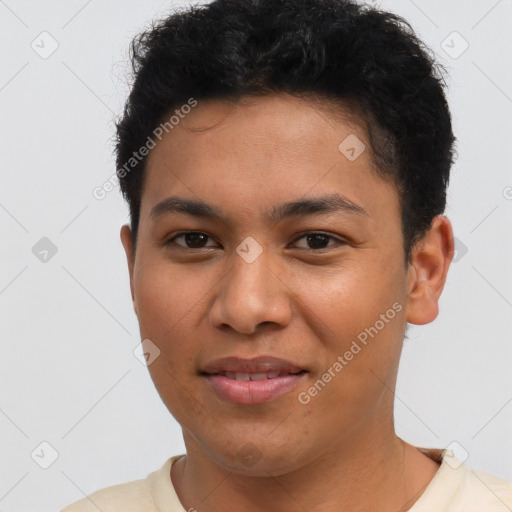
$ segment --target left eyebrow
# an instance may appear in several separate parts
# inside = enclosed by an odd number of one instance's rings
[[[368,212],[361,206],[355,203],[346,197],[339,194],[319,197],[308,199],[302,199],[297,201],[287,202],[277,206],[272,211],[270,218],[275,221],[280,221],[290,217],[306,216],[310,215],[335,213],[340,212],[344,213],[364,215],[369,217]]]
[[[345,213],[369,216],[368,212],[362,207],[349,199],[339,194],[332,195],[287,202],[281,204],[274,207],[266,216],[271,221],[278,222],[291,217],[302,217],[320,214],[327,214],[340,212]],[[154,206],[150,213],[150,219],[155,220],[164,215],[171,213],[183,213],[193,216],[220,220],[226,222],[227,218],[219,208],[203,201],[171,196],[161,201]]]

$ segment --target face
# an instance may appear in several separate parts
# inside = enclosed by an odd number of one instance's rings
[[[142,340],[151,340],[149,352],[159,355],[149,365],[150,374],[164,403],[183,428],[188,453],[202,454],[226,469],[252,475],[281,474],[314,461],[320,455],[350,450],[365,439],[377,442],[392,428],[393,393],[411,292],[419,272],[404,265],[399,200],[395,187],[375,174],[367,136],[358,125],[331,115],[304,99],[279,94],[233,103],[203,100],[150,152],[142,198],[136,257],[131,257],[131,233],[125,225],[121,236],[128,256],[133,300]]]

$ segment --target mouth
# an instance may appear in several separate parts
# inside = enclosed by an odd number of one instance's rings
[[[231,357],[213,361],[204,367],[200,373],[207,381],[210,389],[221,399],[235,404],[254,405],[269,402],[291,391],[304,377],[309,372],[301,367],[288,361],[272,357],[260,357],[252,359],[246,359]]]
[[[283,377],[293,375],[300,375],[307,372],[304,370],[296,372],[277,371],[265,372],[254,373],[246,372],[239,372],[223,371],[215,373],[204,373],[204,375],[217,375],[225,377],[230,380],[243,381],[258,381],[268,379],[274,379],[279,377]]]

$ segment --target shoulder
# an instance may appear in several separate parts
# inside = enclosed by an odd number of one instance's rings
[[[155,502],[155,483],[162,474],[170,466],[174,458],[167,460],[161,468],[151,473],[145,478],[115,485],[103,488],[65,507],[61,512],[98,512],[99,509],[103,512],[139,512],[143,510],[146,512],[158,512],[159,508]]]
[[[474,509],[511,512],[512,506],[512,483],[484,471],[473,469],[469,467],[464,467],[464,476],[461,480],[459,492],[462,498],[461,503],[470,510]]]
[[[452,450],[446,449],[428,449],[420,448],[421,451],[434,460],[441,463],[437,473],[424,492],[408,512],[430,512],[434,511],[453,512],[512,512],[512,483],[484,471],[476,469],[466,465],[463,460],[459,460]]]
[[[152,511],[154,507],[152,498],[145,480],[139,480],[112,486],[101,489],[84,498],[79,500],[64,508],[61,512],[98,512],[99,509],[103,512],[115,512],[123,510],[127,512],[145,510]]]

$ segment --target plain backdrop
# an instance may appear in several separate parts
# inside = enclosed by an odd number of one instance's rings
[[[163,405],[144,366],[133,353],[140,340],[136,318],[132,308],[125,257],[119,238],[120,226],[128,221],[127,209],[117,188],[100,201],[91,192],[115,172],[113,152],[114,119],[120,114],[128,91],[128,42],[152,20],[169,12],[176,4],[159,1],[45,1],[7,0],[0,2],[0,130],[2,187],[0,193],[1,410],[0,510],[34,512],[56,510],[102,487],[141,478],[160,467],[168,457],[184,452],[180,428]],[[511,136],[512,114],[512,1],[385,0],[378,4],[405,17],[449,71],[449,97],[459,156],[452,173],[446,215],[453,221],[458,251],[441,298],[439,317],[430,325],[411,328],[404,347],[396,394],[396,432],[413,445],[452,448],[471,466],[512,481],[512,325],[512,211]]]

